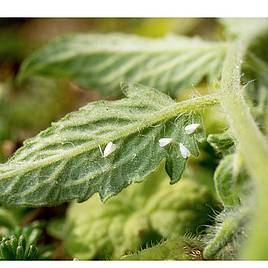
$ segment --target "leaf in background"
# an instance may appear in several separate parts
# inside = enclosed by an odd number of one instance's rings
[[[183,178],[180,183],[173,186],[169,185],[161,169],[158,172],[151,175],[142,183],[133,185],[123,190],[120,194],[103,204],[96,195],[86,202],[80,204],[74,203],[70,207],[67,214],[67,220],[69,224],[69,229],[66,233],[65,245],[68,252],[71,256],[81,259],[104,258],[118,258],[129,252],[135,251],[158,242],[162,239],[174,237],[188,233],[194,234],[198,232],[198,228],[207,224],[210,220],[209,214],[213,212],[214,200],[207,186],[200,183],[197,177],[196,181],[192,180],[187,177]]]
[[[217,168],[214,175],[214,181],[217,194],[222,203],[226,206],[232,206],[239,205],[252,190],[252,186],[250,186],[250,182],[244,166],[243,167],[243,162],[239,153],[234,153],[223,158]]]
[[[196,85],[206,76],[210,82],[219,78],[222,64],[225,55],[226,47],[226,43],[204,41],[197,38],[190,38],[179,36],[171,36],[161,39],[152,39],[124,34],[116,34],[82,34],[70,36],[54,41],[25,60],[21,68],[19,75],[19,80],[22,80],[31,75],[42,75],[73,80],[83,87],[97,89],[101,91],[103,95],[112,96],[117,96],[122,93],[117,90],[121,81],[133,81],[155,87],[174,96],[180,88],[192,87]]]
[[[7,235],[2,237],[0,244],[0,260],[29,260],[46,259],[51,258],[51,247],[49,246],[37,245],[38,239],[39,241],[41,237],[42,227],[43,224],[40,222],[33,222],[27,226],[22,228],[18,226]]]
[[[251,109],[252,114],[257,122],[258,122],[259,127],[263,133],[267,135],[268,131],[268,78],[266,82],[263,82],[263,80],[259,79],[258,84],[251,87],[249,88],[248,86],[246,94],[248,103]]]
[[[195,107],[190,100],[183,104],[177,103],[164,94],[150,88],[134,84],[123,84],[123,90],[128,98],[116,101],[101,101],[90,103],[78,111],[69,114],[35,137],[26,141],[23,145],[7,163],[0,165],[0,200],[1,204],[35,206],[54,205],[75,199],[82,203],[97,191],[103,200],[118,193],[125,187],[133,182],[138,182],[157,168],[162,160],[167,159],[168,171],[171,178],[171,183],[178,181],[183,171],[187,160],[182,155],[178,144],[183,143],[192,155],[198,156],[198,149],[196,141],[204,137],[202,124],[194,134],[187,135],[184,129],[186,125],[193,123],[202,123],[201,116],[193,111],[186,113],[178,113]],[[101,151],[112,141],[116,150],[105,158]],[[159,139],[166,137],[174,139],[167,147],[159,147]],[[172,148],[172,155],[168,152]]]
[[[225,27],[227,37],[240,38],[248,38],[248,37],[252,39],[251,42],[256,42],[255,38],[259,38],[262,34],[262,33],[266,33],[268,29],[268,19],[266,18],[256,18],[258,19],[250,18],[223,18],[225,19],[220,19],[221,24]]]
[[[216,152],[223,154],[227,154],[232,152],[234,148],[234,142],[233,140],[227,131],[226,132],[217,134],[209,134],[207,138],[207,142],[216,150]]]
[[[130,255],[123,256],[121,259],[124,260],[202,260],[202,242],[197,239],[193,238],[184,237],[180,237],[176,239],[170,239],[152,247],[147,248]]]
[[[257,104],[255,108],[255,113],[256,119],[260,125],[261,130],[267,135],[268,131],[268,83],[264,86],[260,87],[258,91]]]

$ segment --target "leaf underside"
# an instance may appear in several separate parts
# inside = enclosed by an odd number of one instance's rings
[[[240,205],[245,200],[248,195],[252,195],[252,191],[254,188],[254,186],[250,180],[241,161],[240,157],[241,157],[239,153],[235,153],[226,156],[221,160],[214,174],[214,179],[215,189],[219,199],[225,207],[232,206]]]
[[[114,33],[110,34],[82,34],[74,35],[59,39],[51,43],[26,59],[21,68],[18,79],[22,80],[31,75],[43,75],[58,78],[65,78],[77,82],[80,86],[91,89],[91,88],[99,90],[103,95],[110,96],[117,96],[122,93],[118,89],[121,81],[133,81],[157,88],[174,96],[179,89],[184,88],[192,87],[196,85],[206,76],[210,83],[219,77],[226,50],[226,44],[222,42],[214,42],[204,41],[198,38],[190,38],[179,36],[170,36],[160,39],[153,39],[124,34]]]
[[[69,114],[35,137],[26,141],[7,163],[0,165],[0,203],[12,205],[43,206],[50,206],[73,200],[81,202],[86,200],[97,191],[103,201],[116,194],[132,182],[138,182],[157,168],[162,160],[167,159],[166,168],[171,179],[171,183],[178,181],[184,169],[186,161],[180,153],[178,143],[182,142],[195,157],[199,154],[196,140],[203,138],[204,133],[201,126],[195,134],[185,135],[184,128],[188,123],[201,123],[201,116],[193,112],[181,114],[175,118],[164,118],[160,117],[167,108],[177,103],[164,94],[150,88],[135,84],[124,84],[123,89],[127,98],[116,101],[101,101],[90,103],[79,110]],[[112,141],[116,146],[116,150],[106,157],[103,157],[102,152],[107,144]],[[171,137],[175,141],[163,148],[159,146],[159,139],[164,137]]]

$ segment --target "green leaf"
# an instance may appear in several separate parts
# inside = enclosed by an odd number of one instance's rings
[[[258,126],[264,134],[268,134],[268,78],[266,82],[260,79],[259,78],[259,82],[257,86],[248,87],[246,92],[247,100],[251,110],[251,112],[258,124]]]
[[[178,181],[187,161],[180,152],[179,143],[184,144],[193,156],[198,156],[198,149],[196,141],[204,137],[202,125],[192,135],[187,135],[184,129],[186,125],[194,123],[201,123],[201,116],[193,110],[200,109],[205,106],[217,103],[213,97],[201,97],[180,103],[177,103],[164,94],[150,88],[134,84],[124,84],[123,89],[128,98],[116,101],[101,101],[90,103],[76,112],[70,113],[57,123],[52,123],[52,126],[35,137],[26,141],[7,163],[0,165],[0,202],[4,204],[37,206],[54,205],[75,199],[79,202],[84,201],[97,191],[103,200],[115,195],[132,182],[138,182],[157,168],[163,159],[176,158],[171,161],[167,160],[168,172],[171,177],[171,183]],[[102,152],[111,141],[116,147],[115,151],[105,158]],[[165,147],[159,147],[159,138],[171,137],[173,142]],[[171,146],[173,151],[169,153]]]
[[[223,158],[223,159],[218,166],[215,172],[214,177],[214,181],[217,194],[222,203],[226,206],[232,206],[240,204],[241,200],[244,200],[246,196],[248,196],[251,191],[249,191],[253,188],[251,184],[250,186],[250,181],[244,166],[243,161],[239,153],[234,153]]]
[[[190,38],[179,36],[170,36],[160,39],[152,39],[124,34],[84,34],[74,35],[59,39],[51,43],[26,59],[21,68],[18,79],[22,80],[31,75],[42,75],[73,80],[83,87],[97,89],[101,91],[103,95],[120,95],[118,88],[121,81],[133,81],[152,86],[173,95],[181,88],[192,87],[196,85],[205,77],[211,82],[219,77],[226,50],[226,44],[222,42],[214,42],[204,41],[198,38]]]
[[[219,153],[224,154],[233,152],[234,148],[234,142],[230,135],[229,135],[228,131],[225,132],[217,134],[209,134],[207,138],[207,142]]]
[[[118,258],[125,254],[135,251],[158,242],[162,239],[177,237],[186,233],[190,233],[195,234],[203,226],[208,223],[210,219],[208,215],[213,212],[214,200],[207,186],[200,184],[197,177],[196,182],[185,176],[177,185],[169,185],[162,172],[157,172],[147,177],[143,183],[133,185],[123,190],[120,194],[103,204],[96,195],[86,202],[79,204],[75,203],[71,205],[67,213],[67,219],[69,226],[65,236],[65,246],[69,254],[74,257],[81,259],[89,259]]]
[[[30,260],[43,259],[47,259],[48,256],[51,257],[51,251],[45,246],[40,245],[37,249],[37,241],[40,240],[41,228],[42,224],[39,222],[34,222],[29,225],[23,228],[17,227],[8,235],[3,237],[0,241],[0,260]]]
[[[150,247],[130,255],[123,256],[121,259],[124,260],[202,260],[202,242],[197,239],[185,237],[180,237],[176,239],[170,239],[152,247]]]

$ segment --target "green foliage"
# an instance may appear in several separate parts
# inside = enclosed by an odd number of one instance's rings
[[[122,256],[122,260],[202,260],[202,243],[199,239],[195,238],[187,237],[180,237],[176,239],[170,239],[152,247],[145,249],[130,255]]]
[[[234,153],[223,158],[217,168],[214,174],[214,180],[216,192],[220,200],[226,207],[231,206],[239,205],[242,200],[254,191],[252,191],[253,186],[251,184],[245,169],[243,165],[243,161],[239,153]]]
[[[245,162],[247,170],[254,180],[257,190],[258,198],[255,215],[253,219],[254,229],[250,235],[247,246],[244,250],[244,253],[247,258],[267,258],[267,253],[266,248],[268,239],[268,235],[264,231],[268,223],[267,218],[263,215],[267,215],[268,211],[267,199],[268,191],[267,177],[268,171],[268,146],[266,138],[262,134],[249,110],[248,106],[243,95],[241,84],[241,64],[247,50],[258,35],[262,35],[264,27],[254,27],[254,31],[249,30],[247,34],[244,33],[229,47],[223,68],[221,86],[221,104],[225,112],[230,129],[237,143],[237,145]],[[266,29],[268,24],[266,19]]]
[[[268,84],[268,80],[264,82],[263,83],[261,79],[259,79],[259,84],[255,87],[249,87],[247,91],[247,96],[248,102],[251,108],[252,113],[255,119],[258,123],[261,130],[264,134],[268,134]]]
[[[121,81],[133,81],[157,88],[174,96],[180,88],[186,88],[196,86],[204,77],[207,77],[209,83],[215,80],[220,76],[221,64],[225,55],[226,47],[226,43],[204,41],[198,38],[190,38],[179,36],[170,36],[160,39],[151,39],[132,35],[118,34],[80,34],[62,38],[51,43],[46,47],[38,51],[25,60],[20,70],[19,79],[22,80],[31,75],[41,75],[59,78],[66,78],[74,81],[83,87],[98,89],[103,95],[116,96],[122,94],[118,89]]]
[[[249,44],[250,48],[252,46],[256,47],[256,45],[258,45],[259,38],[263,39],[263,34],[266,34],[268,29],[268,20],[265,18],[256,19],[248,18],[241,18],[237,19],[231,18],[227,18],[229,19],[221,19],[220,21],[224,26],[226,32],[226,36],[229,38],[238,39],[246,39]],[[261,55],[264,56],[263,52]]]
[[[195,140],[203,138],[202,126],[194,133],[190,135],[186,134],[184,128],[191,123],[202,123],[200,115],[193,112],[183,113],[190,105],[180,105],[164,94],[144,86],[133,84],[124,84],[123,89],[128,98],[113,102],[103,101],[91,103],[79,110],[68,115],[35,137],[26,141],[23,147],[19,149],[7,163],[0,165],[0,186],[1,190],[0,199],[1,204],[35,206],[54,205],[75,199],[81,202],[89,198],[93,193],[98,192],[103,200],[119,192],[130,183],[140,181],[157,168],[163,159],[167,159],[166,168],[172,183],[178,181],[184,169],[187,160],[180,151],[179,143],[183,143],[192,155],[198,156],[198,148]],[[116,150],[110,155],[105,157],[102,152],[109,142],[113,142],[116,146]],[[160,147],[158,139],[169,137],[174,140],[165,147]]]
[[[231,208],[227,208],[216,216],[215,224],[207,229],[207,234],[204,238],[206,246],[204,249],[203,254],[204,259],[218,259],[222,260],[226,259],[230,260],[239,258],[240,251],[243,243],[247,237],[249,220],[252,215],[252,209],[248,204],[245,206],[239,206]]]
[[[29,245],[28,249],[27,247],[26,249],[26,241],[24,236],[22,235],[18,237],[14,235],[11,236],[2,238],[0,245],[1,259],[4,260],[33,260],[38,258],[38,251],[35,245]]]
[[[207,140],[210,145],[214,148],[217,153],[225,154],[228,153],[232,152],[234,148],[234,142],[230,135],[229,136],[228,132],[225,132],[217,134],[212,134],[208,135]]]
[[[67,239],[66,246],[67,250],[70,255],[79,259],[87,259],[98,258],[96,259],[118,258],[125,254],[135,251],[158,242],[162,239],[171,238],[175,238],[186,233],[190,233],[194,234],[201,231],[203,225],[209,223],[209,215],[215,205],[214,200],[207,186],[198,182],[198,174],[196,180],[192,180],[188,178],[183,178],[181,182],[175,185],[169,185],[162,172],[158,172],[149,176],[143,183],[135,184],[124,190],[120,194],[102,204],[96,195],[86,202],[79,204],[73,203],[68,211],[67,215],[69,226],[66,231]],[[183,252],[178,253],[177,257]]]
[[[56,245],[53,255],[55,259],[59,254],[62,258],[97,259],[153,260],[172,259],[267,259],[268,191],[268,145],[267,141],[268,125],[268,55],[267,51],[268,35],[268,19],[221,19],[220,24],[215,20],[206,25],[206,20],[189,20],[190,25],[183,29],[176,24],[177,20],[146,20],[132,19],[117,28],[121,31],[144,35],[148,37],[117,33],[87,33],[61,37],[28,57],[22,64],[18,64],[27,49],[38,45],[26,45],[27,38],[18,38],[19,30],[12,26],[13,32],[1,31],[0,21],[0,39],[8,38],[7,47],[3,41],[0,47],[0,160],[7,159],[17,148],[22,147],[5,163],[0,165],[0,204],[8,207],[0,207],[0,259],[41,259],[48,255],[43,243],[47,246]],[[121,20],[105,20],[88,20],[91,29],[101,32],[115,31]],[[72,201],[82,202],[93,196],[82,204],[73,203],[63,205],[54,219],[53,208],[27,209],[28,215],[9,206],[53,206]],[[37,238],[43,228],[18,228],[39,218],[46,222],[43,240]],[[34,135],[67,112],[97,98],[77,111],[71,113],[34,137],[21,144],[22,140]],[[163,35],[169,29],[194,36],[198,34],[203,36],[195,37],[170,35],[163,38],[149,38]],[[191,156],[199,156],[197,142],[206,141],[200,146],[201,157],[193,160]],[[22,83],[16,85],[12,82],[19,66],[18,81]],[[126,98],[113,100],[121,95],[119,88],[120,82]],[[202,113],[204,109],[217,104],[221,106]],[[99,100],[98,92],[112,100]],[[203,118],[209,136],[205,138]],[[163,92],[173,97],[184,101],[176,102]],[[177,184],[186,168],[184,178]],[[170,179],[170,185],[166,177],[164,168]],[[63,253],[63,245],[70,256]],[[152,31],[151,24],[159,25]],[[212,210],[216,216],[213,221]],[[161,166],[161,172],[155,172]],[[109,27],[104,27],[110,21]]]
[[[45,259],[50,257],[50,253],[46,247],[38,247],[37,242],[40,237],[41,231],[40,227],[40,223],[34,223],[29,226],[23,228],[17,227],[15,229],[10,235],[2,237],[0,244],[0,260],[32,260]]]
[[[61,218],[51,219],[48,223],[47,229],[46,229],[49,235],[57,239],[61,240],[65,240],[65,237],[67,233],[67,225],[64,217]]]

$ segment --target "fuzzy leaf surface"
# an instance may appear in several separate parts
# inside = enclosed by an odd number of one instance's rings
[[[226,154],[233,152],[234,148],[234,142],[230,135],[229,136],[228,132],[224,132],[224,133],[213,134],[209,134],[207,138],[207,142],[212,146],[217,153]]]
[[[248,196],[253,188],[251,184],[247,173],[244,166],[243,167],[243,162],[239,153],[235,153],[226,156],[222,159],[215,172],[214,177],[214,181],[217,194],[222,203],[226,206],[234,206],[240,204],[241,200],[244,200],[246,196]]]
[[[118,88],[121,81],[133,81],[152,86],[173,95],[181,88],[192,87],[197,84],[206,76],[210,82],[219,77],[226,50],[226,44],[222,42],[215,42],[205,41],[198,38],[190,38],[179,36],[169,36],[159,39],[153,39],[124,34],[113,33],[111,34],[82,34],[74,35],[59,39],[49,44],[26,59],[21,68],[19,76],[21,80],[31,75],[42,75],[60,78],[66,78],[76,82],[81,86],[87,88],[93,88],[99,90],[104,95],[113,95],[117,96],[121,94]]]
[[[26,141],[23,145],[7,163],[0,165],[0,204],[37,206],[54,205],[76,199],[79,203],[84,201],[97,191],[103,200],[118,193],[125,187],[133,182],[138,182],[157,168],[162,160],[167,159],[166,169],[171,179],[171,183],[178,181],[184,169],[187,160],[182,157],[178,144],[182,143],[186,146],[193,156],[198,156],[198,149],[196,141],[204,137],[202,125],[197,132],[191,135],[186,135],[184,129],[186,125],[193,123],[201,123],[201,116],[195,111],[179,113],[184,106],[191,107],[177,103],[167,96],[153,89],[135,84],[124,84],[123,89],[127,98],[116,101],[101,101],[90,103],[79,110],[69,114],[35,137]],[[105,158],[101,152],[109,142],[113,142],[116,146],[116,150]],[[174,140],[170,145],[163,148],[159,146],[159,138],[170,137]]]
[[[162,260],[202,260],[202,243],[197,239],[185,237],[182,236],[176,239],[171,239],[163,242],[159,244],[134,253],[135,254],[127,255],[122,257],[123,260]]]

